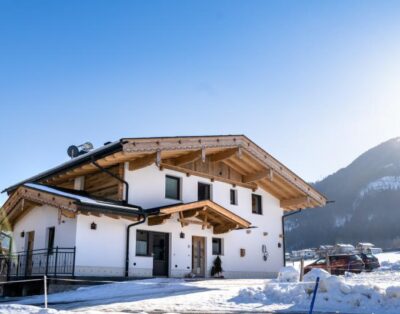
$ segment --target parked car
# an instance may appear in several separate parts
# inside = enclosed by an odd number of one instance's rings
[[[360,256],[356,254],[341,254],[339,255],[335,255],[329,256],[331,274],[338,275],[342,275],[346,272],[361,273],[365,268],[364,262]],[[308,265],[304,269],[304,273],[308,272],[314,268],[320,268],[329,271],[328,268],[327,261],[325,257],[323,257]]]
[[[360,254],[359,254],[363,261],[365,265],[365,270],[369,271],[373,271],[372,270],[380,267],[380,264],[378,258],[376,257],[371,253],[362,253]]]

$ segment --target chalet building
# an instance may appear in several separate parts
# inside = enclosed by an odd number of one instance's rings
[[[179,277],[190,276],[209,277],[215,257],[220,256],[225,278],[261,278],[274,276],[284,261],[282,217],[285,212],[304,208],[325,206],[326,198],[244,135],[168,137],[152,138],[124,138],[87,152],[80,152],[78,156],[58,166],[5,189],[9,196],[3,207],[2,227],[12,231],[12,252],[4,257],[8,279],[41,275],[87,277],[143,277],[162,276]]]

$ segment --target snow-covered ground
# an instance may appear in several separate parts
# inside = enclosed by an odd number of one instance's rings
[[[221,280],[204,280],[194,281],[190,280],[161,278],[124,282],[81,288],[75,291],[71,291],[49,295],[49,307],[55,309],[46,311],[41,309],[43,305],[43,296],[28,297],[14,302],[0,304],[0,313],[63,313],[136,312],[171,312],[175,313],[190,312],[262,312],[287,311],[293,313],[307,311],[311,300],[308,292],[312,290],[313,284],[313,278],[309,278],[310,282],[300,283],[294,282],[293,269],[285,272],[276,280],[259,279]],[[316,310],[325,312],[354,313],[374,313],[389,314],[400,313],[400,252],[384,253],[377,255],[383,266],[381,270],[375,272],[341,277],[332,276],[323,280],[316,301]]]

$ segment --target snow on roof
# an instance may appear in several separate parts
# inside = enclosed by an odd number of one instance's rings
[[[57,188],[35,183],[25,183],[24,186],[45,192],[46,192],[73,199],[83,204],[102,207],[111,209],[130,210],[130,211],[135,210],[140,210],[140,208],[136,206],[122,205],[118,203],[107,200],[103,200],[81,195],[81,194],[77,193],[73,193],[73,191],[69,191],[63,190]]]
[[[350,248],[354,248],[354,246],[350,244],[336,244],[337,247]]]
[[[372,247],[376,246],[374,244],[365,242],[361,242],[357,244],[359,245],[358,246]]]

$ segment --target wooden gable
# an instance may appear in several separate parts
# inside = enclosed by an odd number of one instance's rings
[[[301,208],[324,206],[326,202],[326,198],[282,164],[246,137],[239,134],[239,136],[214,136],[123,139],[123,145],[122,150],[109,155],[95,161],[101,166],[108,168],[118,166],[119,174],[123,177],[124,162],[128,162],[128,170],[136,170],[154,164],[161,169],[170,169],[182,172],[188,175],[195,175],[228,183],[234,186],[242,186],[253,190],[260,188],[270,193],[281,201],[281,207],[287,210],[293,210]],[[100,175],[97,167],[89,162],[50,177],[41,182],[51,185],[63,185],[78,176],[87,176],[90,183],[84,188],[91,188],[94,193],[102,193],[106,196],[121,200],[122,196],[123,186],[119,181],[116,187],[107,182],[113,178]]]

